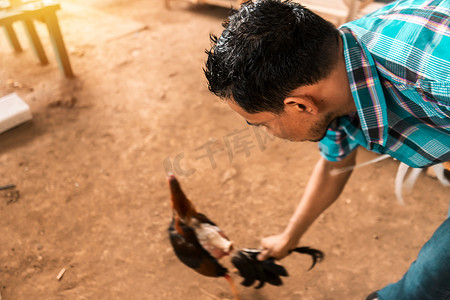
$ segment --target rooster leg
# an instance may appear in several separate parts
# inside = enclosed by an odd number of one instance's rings
[[[237,290],[232,278],[229,274],[225,274],[224,277],[228,282],[230,285],[231,290],[235,300],[241,300],[241,299],[238,294]]]

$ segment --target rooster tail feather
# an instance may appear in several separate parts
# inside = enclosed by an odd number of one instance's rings
[[[298,247],[293,249],[289,252],[295,252],[303,254],[307,254],[310,255],[313,261],[311,267],[307,270],[311,270],[314,267],[317,262],[321,262],[324,258],[324,254],[322,251],[308,247]]]

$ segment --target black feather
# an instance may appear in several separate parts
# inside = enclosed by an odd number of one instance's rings
[[[268,260],[262,261],[262,263],[265,269],[266,269],[271,273],[277,274],[277,275],[281,276],[285,276],[285,277],[289,276],[288,273],[284,267],[280,265],[274,263],[274,259],[273,258],[269,258]]]
[[[265,270],[265,278],[267,282],[268,283],[275,286],[279,286],[282,285],[282,281],[280,277],[274,273],[269,271],[265,268],[263,263],[263,267]]]
[[[256,270],[256,269],[252,263],[251,264],[251,259],[248,254],[242,251],[239,251],[235,254],[234,254],[231,260],[232,264],[239,270],[240,276],[244,278],[244,280],[240,283],[243,285],[247,287],[252,286],[255,281],[257,277]]]
[[[260,282],[254,287],[257,289],[262,288],[266,282],[272,285],[279,286],[283,284],[280,276],[288,276],[287,272],[284,267],[276,264],[273,258],[263,261],[258,261],[257,256],[260,252],[260,250],[254,249],[245,249],[237,252],[232,258],[232,264],[239,270],[239,274],[245,279],[240,283],[246,287],[253,285],[256,280]]]
[[[266,280],[266,276],[264,268],[263,268],[261,263],[255,263],[254,265],[256,269],[257,279],[258,281],[259,279],[259,283],[256,287],[255,285],[255,289],[259,289],[263,287],[265,284]]]
[[[324,254],[322,251],[308,247],[298,247],[289,251],[289,253],[294,252],[300,253],[307,254],[311,256],[313,261],[311,266],[308,270],[308,271],[312,269],[315,265],[317,262],[321,262],[324,258]]]
[[[264,286],[266,282],[272,285],[279,286],[283,284],[280,276],[288,276],[288,273],[284,267],[275,263],[275,258],[269,258],[263,261],[258,260],[257,257],[261,250],[257,249],[243,249],[234,254],[231,261],[234,266],[238,269],[239,273],[244,279],[241,284],[247,287],[252,286],[256,281],[260,282],[254,287],[258,289]],[[324,256],[323,252],[309,247],[299,247],[289,251],[289,253],[294,252],[311,255],[313,262],[309,270],[313,268],[317,262],[323,261]]]

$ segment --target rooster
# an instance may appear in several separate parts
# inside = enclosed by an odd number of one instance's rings
[[[192,203],[184,194],[178,181],[174,175],[170,174],[168,180],[170,189],[173,214],[171,222],[168,229],[170,241],[176,255],[180,261],[197,272],[205,276],[216,277],[224,277],[230,285],[234,299],[239,300],[237,290],[227,268],[223,267],[217,260],[230,254],[232,264],[238,269],[239,275],[244,278],[241,284],[248,287],[259,281],[255,288],[262,288],[266,282],[276,286],[283,285],[280,276],[288,276],[286,269],[282,266],[275,263],[272,257],[264,261],[259,261],[256,256],[262,251],[258,249],[244,249],[236,250],[232,242],[215,223],[203,214],[198,212]],[[311,268],[319,261],[323,260],[323,252],[307,247],[299,247],[290,251],[311,255],[313,261]]]

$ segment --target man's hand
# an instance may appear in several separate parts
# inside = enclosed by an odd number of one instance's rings
[[[296,247],[301,237],[318,216],[336,200],[344,187],[351,173],[351,171],[337,175],[331,175],[331,171],[351,166],[355,164],[356,151],[354,151],[340,162],[330,162],[321,157],[318,162],[309,181],[304,194],[284,232],[280,234],[263,238],[261,243],[263,249],[261,253],[258,257],[259,260],[264,260],[270,257],[281,259],[288,255],[290,250]]]
[[[271,257],[277,259],[281,259],[288,255],[290,250],[296,247],[298,240],[296,241],[289,238],[288,234],[283,233],[281,234],[275,235],[263,238],[261,242],[261,245],[263,249],[258,256],[258,260],[265,260]]]

